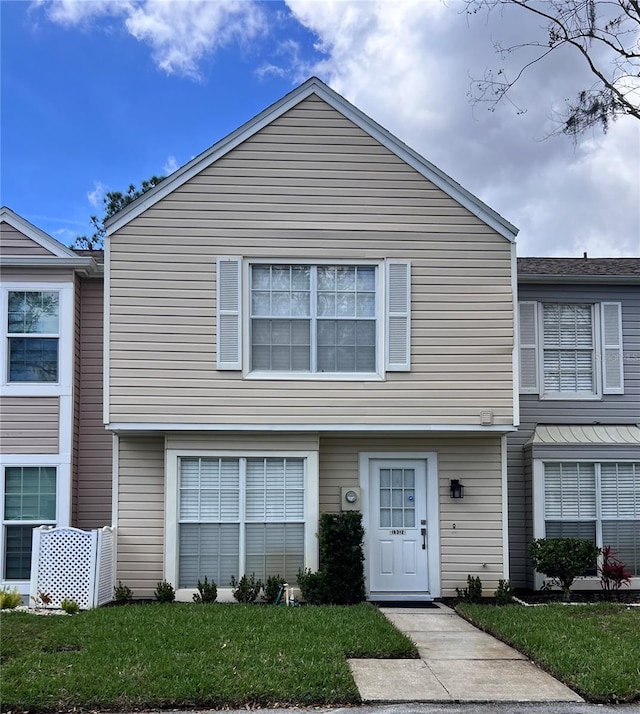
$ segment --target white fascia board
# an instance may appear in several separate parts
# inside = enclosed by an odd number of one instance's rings
[[[358,126],[379,142],[512,243],[518,232],[517,228],[446,174],[401,141],[317,78],[312,77],[290,93],[202,153],[157,186],[146,193],[105,223],[108,237],[113,233],[257,132],[312,94],[316,95]]]
[[[46,256],[32,256],[28,257],[10,256],[0,258],[0,266],[5,267],[36,268],[68,268],[88,274],[100,272],[98,265],[92,257],[81,257],[74,254],[72,257]]]
[[[75,253],[51,236],[35,226],[23,218],[7,207],[2,207],[0,210],[0,222],[6,222],[14,228],[52,253],[54,256],[62,258],[79,258]]]
[[[356,423],[348,424],[331,423],[315,424],[286,423],[280,424],[266,424],[262,423],[242,424],[158,423],[135,422],[114,422],[106,424],[106,428],[114,433],[157,432],[238,432],[352,432],[366,433],[373,432],[412,432],[416,433],[443,432],[485,434],[504,434],[518,430],[512,425],[495,425],[489,426],[445,424],[360,424]]]

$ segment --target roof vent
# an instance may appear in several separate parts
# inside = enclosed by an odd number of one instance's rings
[[[583,259],[585,259],[586,260],[588,256],[587,257],[587,253],[586,250],[583,254]]]

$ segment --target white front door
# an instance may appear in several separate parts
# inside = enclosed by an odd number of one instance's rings
[[[369,509],[368,528],[369,550],[369,588],[371,598],[429,595],[428,531],[427,512],[427,460],[385,458],[369,460]]]

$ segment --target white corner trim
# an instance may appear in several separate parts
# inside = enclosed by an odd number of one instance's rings
[[[110,241],[105,238],[104,245],[104,287],[103,310],[103,422],[106,426],[109,422],[110,406],[110,381],[109,377],[110,367],[110,362],[109,358],[110,350],[110,254]]]
[[[501,435],[501,476],[502,498],[502,538],[503,560],[503,580],[509,580],[510,576],[509,547],[509,505],[508,498],[507,435]]]
[[[512,359],[513,401],[513,422],[514,426],[518,426],[520,422],[520,363],[519,346],[520,342],[519,337],[519,310],[518,293],[517,270],[517,259],[516,246],[515,242],[511,246],[511,282],[513,306],[513,336]]]

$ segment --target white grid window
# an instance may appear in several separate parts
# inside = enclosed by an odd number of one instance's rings
[[[593,305],[577,304],[543,304],[543,368],[545,393],[570,394],[596,394]]]
[[[372,373],[376,372],[378,320],[376,294],[377,270],[375,266],[287,265],[255,265],[251,266],[251,370],[260,371],[326,373]]]
[[[301,458],[239,458],[183,457],[179,459],[179,587],[194,587],[205,575],[222,587],[228,586],[232,576],[255,573],[259,579],[278,574],[293,581],[304,562],[305,508],[305,460]]]
[[[8,383],[58,382],[59,362],[59,328],[60,300],[58,291],[18,291],[10,290],[8,294],[7,311],[7,338],[8,370],[7,379]]]
[[[32,537],[33,529],[39,525],[56,525],[56,495],[57,473],[56,467],[6,466],[4,470],[4,492],[3,521],[5,550],[4,555],[4,568],[3,579],[8,580],[29,580],[31,567]]]
[[[589,539],[600,547],[611,546],[632,573],[640,576],[640,463],[627,462],[615,463],[548,462],[544,464],[545,524],[545,537],[573,537]]]

